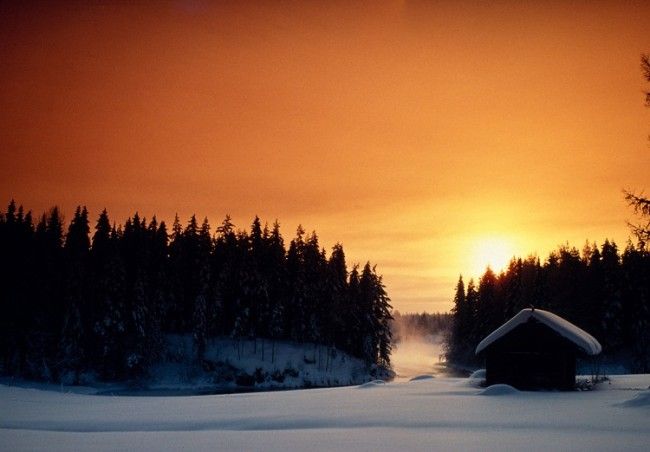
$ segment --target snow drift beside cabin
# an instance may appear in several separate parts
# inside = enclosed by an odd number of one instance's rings
[[[571,341],[589,355],[596,355],[601,352],[602,348],[599,342],[592,336],[583,330],[564,319],[550,312],[538,309],[527,308],[522,310],[512,318],[481,341],[476,348],[475,354],[478,354],[491,344],[507,334],[518,326],[527,322],[532,318],[549,327],[563,337]]]

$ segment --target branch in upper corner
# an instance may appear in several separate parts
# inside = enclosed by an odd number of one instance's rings
[[[650,200],[641,193],[638,195],[624,189],[625,198],[628,203],[633,209],[635,214],[645,217],[650,216]],[[641,247],[644,248],[646,243],[650,243],[650,219],[647,219],[645,226],[642,224],[635,224],[628,222],[628,225],[633,233],[637,238]]]
[[[650,55],[646,54],[641,54],[641,68],[645,79],[650,83]],[[644,91],[646,97],[645,100],[646,106],[650,107],[650,91]]]

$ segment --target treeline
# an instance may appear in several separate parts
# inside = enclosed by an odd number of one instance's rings
[[[543,264],[537,257],[513,259],[506,270],[497,276],[489,267],[476,285],[471,279],[466,289],[462,277],[458,281],[454,301],[452,330],[447,343],[447,359],[455,364],[480,365],[474,353],[475,347],[486,336],[522,309],[532,306],[551,311],[563,317],[596,337],[603,347],[603,358],[624,363],[634,372],[650,372],[650,255],[642,242],[636,247],[630,242],[621,254],[615,242],[605,241],[601,247],[587,244],[581,252],[572,247],[564,246],[554,251]]]
[[[420,313],[402,314],[396,310],[393,315],[394,319],[391,323],[392,338],[394,343],[415,339],[424,338],[447,334],[450,328],[452,317],[450,313]]]
[[[84,372],[95,372],[101,379],[116,380],[144,377],[151,365],[162,356],[166,334],[192,334],[198,361],[203,359],[209,337],[224,336],[240,339],[290,340],[325,345],[331,353],[335,348],[362,359],[370,365],[389,367],[391,346],[391,307],[382,280],[370,264],[348,271],[342,246],[336,244],[328,258],[315,233],[307,235],[300,226],[287,250],[277,222],[270,228],[255,218],[249,231],[236,230],[228,215],[213,235],[207,218],[200,225],[194,215],[183,228],[177,216],[170,230],[155,218],[148,222],[137,213],[122,226],[112,225],[105,209],[98,218],[91,237],[87,208],[78,207],[65,233],[61,212],[55,207],[34,222],[31,212],[25,212],[12,201],[5,212],[0,212],[0,370],[2,374],[58,381],[63,375],[77,379]]]

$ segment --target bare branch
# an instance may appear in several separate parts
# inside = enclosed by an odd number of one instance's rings
[[[646,244],[650,242],[650,217],[650,204],[650,200],[641,193],[637,195],[629,191],[624,190],[625,199],[633,209],[635,214],[645,217],[643,220],[647,224],[634,224],[628,221],[628,225],[632,233],[637,237],[641,249],[644,249]]]
[[[642,192],[638,195],[624,189],[625,198],[629,206],[633,208],[635,214],[646,215],[650,215],[650,199],[644,196]]]
[[[641,66],[643,74],[647,81],[650,82],[650,55],[646,54],[642,54],[641,57]]]
[[[650,55],[646,54],[641,54],[641,68],[644,76],[647,81],[650,82]],[[646,106],[650,107],[650,91],[645,91],[645,102]]]

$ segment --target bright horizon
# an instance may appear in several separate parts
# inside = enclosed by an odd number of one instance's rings
[[[639,66],[640,54],[650,52],[646,20],[650,15],[650,4],[607,2],[498,2],[490,7],[472,2],[389,2],[361,4],[277,3],[213,4],[197,0],[133,6],[108,1],[93,5],[0,5],[0,164],[5,170],[0,181],[0,200],[3,210],[12,198],[38,215],[57,204],[69,220],[77,204],[88,206],[92,227],[103,207],[118,224],[135,213],[171,223],[177,212],[184,225],[192,214],[208,217],[214,230],[229,213],[237,227],[248,229],[255,215],[270,223],[278,218],[286,242],[294,237],[297,224],[317,233],[328,254],[335,243],[343,243],[349,265],[370,260],[382,275],[394,307],[402,312],[449,311],[458,275],[477,278],[489,263],[498,272],[511,256],[537,255],[542,259],[564,242],[581,249],[585,242],[614,240],[623,248],[630,234],[626,222],[634,217],[623,199],[622,189],[649,190],[650,149],[648,139],[650,110],[642,105],[645,85]]]

